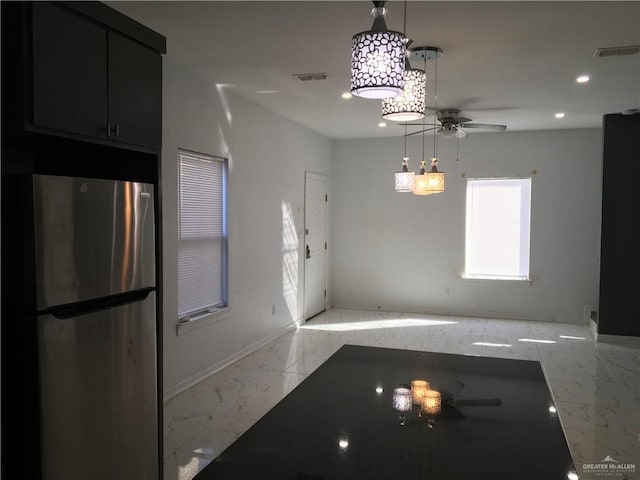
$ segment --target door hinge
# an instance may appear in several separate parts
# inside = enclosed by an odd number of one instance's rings
[[[325,194],[325,202],[329,201],[328,200],[328,194]]]
[[[324,245],[324,249],[327,250],[327,242],[325,242]]]
[[[324,291],[324,298],[326,298],[327,294],[326,289]]]

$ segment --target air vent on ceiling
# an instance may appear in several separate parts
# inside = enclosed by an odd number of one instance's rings
[[[597,48],[594,53],[593,57],[604,57],[621,56],[632,55],[637,54],[640,50],[640,45],[633,45],[629,46],[611,47],[601,48]]]
[[[303,74],[293,74],[294,77],[301,81],[322,80],[326,80],[327,78],[327,74],[325,73],[305,73]]]

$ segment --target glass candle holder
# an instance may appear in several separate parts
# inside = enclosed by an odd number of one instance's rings
[[[429,390],[430,386],[429,382],[422,380],[413,380],[411,383],[411,387],[412,399],[413,403],[417,405],[422,405],[422,400],[425,394],[425,392]]]
[[[422,410],[425,414],[430,415],[438,415],[441,411],[441,396],[440,392],[433,390],[427,390],[423,398],[422,403]]]
[[[406,385],[400,385],[394,389],[393,396],[393,407],[396,411],[403,412],[407,412],[411,410],[412,406],[412,400],[411,389]]]

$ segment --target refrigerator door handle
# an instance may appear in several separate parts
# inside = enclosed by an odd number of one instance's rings
[[[150,287],[101,298],[78,302],[71,304],[54,306],[37,313],[40,315],[50,315],[59,319],[66,319],[97,312],[124,305],[145,300],[149,296],[150,292],[154,291],[156,287]]]

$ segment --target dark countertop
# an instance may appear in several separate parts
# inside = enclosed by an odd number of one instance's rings
[[[553,402],[539,362],[345,345],[196,476],[196,480],[241,478],[280,479],[363,479],[566,480],[568,473],[575,470],[557,414],[549,410]],[[414,379],[425,379],[447,399],[500,399],[501,406],[474,406],[443,407],[442,414],[431,418],[419,413],[416,405],[405,417],[405,424],[401,425],[400,414],[392,408],[393,389],[399,384],[409,384]]]

